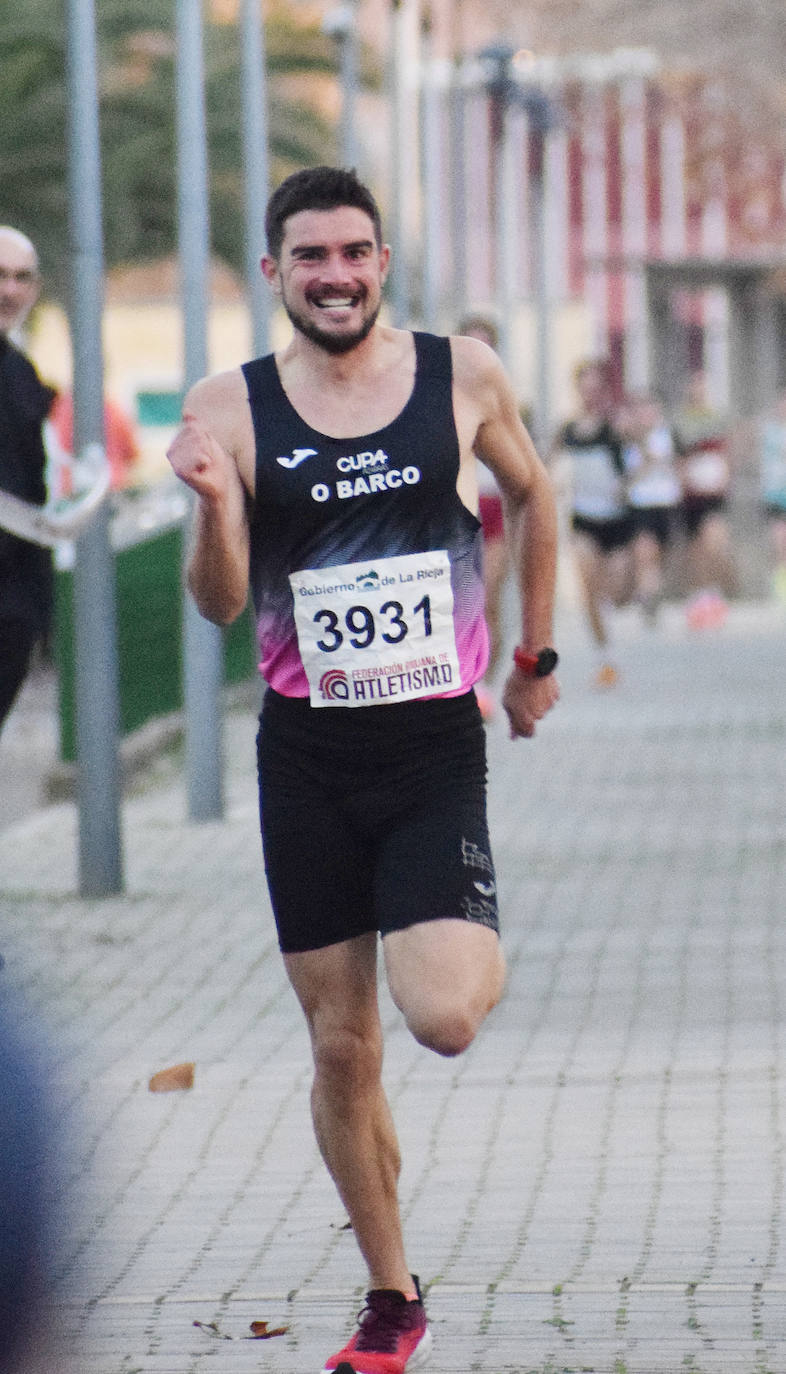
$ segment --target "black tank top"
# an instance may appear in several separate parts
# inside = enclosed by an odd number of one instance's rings
[[[255,500],[251,518],[250,572],[263,674],[272,687],[286,696],[308,696],[309,688],[296,629],[291,573],[362,564],[375,577],[386,559],[438,550],[447,551],[453,596],[453,618],[461,679],[441,695],[464,691],[486,670],[487,634],[484,620],[480,525],[458,496],[459,447],[452,405],[452,369],[449,339],[415,332],[416,370],[412,393],[396,419],[375,433],[340,440],[320,433],[301,418],[285,394],[273,354],[243,364],[256,440]],[[358,613],[350,629],[357,629],[360,641],[374,631]],[[394,610],[394,626],[387,625],[389,642],[401,631]],[[334,585],[327,571],[319,587]]]

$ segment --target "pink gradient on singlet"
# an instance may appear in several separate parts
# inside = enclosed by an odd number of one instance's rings
[[[266,682],[282,696],[305,698],[309,696],[309,685],[299,654],[296,634],[292,626],[284,638],[277,635],[271,621],[266,628],[262,617],[257,620],[257,633],[260,650],[259,669]],[[463,694],[482,678],[487,668],[489,655],[489,637],[481,600],[468,615],[469,606],[465,602],[462,615],[454,613],[454,630],[462,684],[452,691],[430,693],[430,696],[452,697]],[[479,602],[476,594],[470,598],[474,602]]]

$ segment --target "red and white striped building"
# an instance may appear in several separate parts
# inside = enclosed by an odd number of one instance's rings
[[[411,313],[440,328],[450,328],[465,309],[489,309],[510,320],[508,359],[525,397],[536,397],[539,375],[533,362],[538,312],[548,311],[550,419],[569,403],[567,379],[578,356],[589,352],[611,358],[619,390],[656,387],[672,400],[685,372],[702,366],[707,371],[711,398],[719,405],[748,410],[766,401],[786,375],[786,148],[782,134],[747,128],[744,111],[729,102],[721,85],[700,74],[675,76],[660,69],[650,50],[622,49],[605,55],[550,59],[519,53],[509,66],[517,91],[545,93],[557,119],[542,141],[518,99],[505,100],[504,135],[500,136],[500,109],[478,59],[430,58],[415,30],[418,58],[403,68],[404,95],[390,156],[407,147],[408,163],[395,181],[405,199],[403,252],[409,256],[410,280],[422,283],[410,296]],[[545,227],[539,263],[535,218],[539,195]]]
[[[550,421],[571,403],[569,376],[578,357],[589,353],[610,357],[619,390],[655,387],[674,400],[684,373],[703,366],[715,404],[744,411],[763,405],[786,379],[786,138],[782,113],[761,111],[761,97],[736,101],[720,80],[703,73],[669,72],[650,49],[618,49],[551,56],[514,51],[538,31],[538,6],[507,0],[297,0],[302,19],[318,23],[341,12],[337,32],[351,33],[377,52],[384,79],[381,90],[363,92],[355,109],[359,170],[377,189],[393,245],[392,304],[396,320],[449,330],[468,309],[492,310],[500,323],[504,354],[523,396]],[[557,117],[542,141],[520,99],[506,100],[504,119],[479,54],[500,41],[510,46],[508,69],[519,96],[541,91]],[[236,19],[239,0],[210,0],[213,17]]]
[[[620,384],[635,388],[652,383],[647,268],[656,264],[705,264],[704,279],[711,280],[711,264],[718,265],[717,285],[690,289],[690,271],[674,272],[673,310],[683,333],[684,366],[705,366],[721,401],[730,395],[731,346],[727,272],[732,264],[766,267],[782,260],[786,246],[785,151],[779,144],[746,146],[744,135],[710,83],[697,80],[679,82],[629,75],[595,85],[573,84],[563,89],[564,129],[550,157],[551,193],[564,208],[564,248],[558,266],[560,288],[569,296],[585,296],[589,304],[594,348],[612,357]]]

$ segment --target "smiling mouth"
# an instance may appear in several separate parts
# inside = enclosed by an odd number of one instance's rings
[[[345,297],[335,297],[318,299],[313,302],[319,309],[328,310],[334,310],[349,309],[358,304],[360,296],[347,296]]]

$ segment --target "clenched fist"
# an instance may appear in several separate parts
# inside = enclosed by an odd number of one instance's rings
[[[176,475],[202,498],[211,503],[219,503],[226,498],[230,487],[237,482],[237,469],[233,461],[209,431],[193,413],[186,410],[183,415],[183,424],[167,450],[167,457]]]

